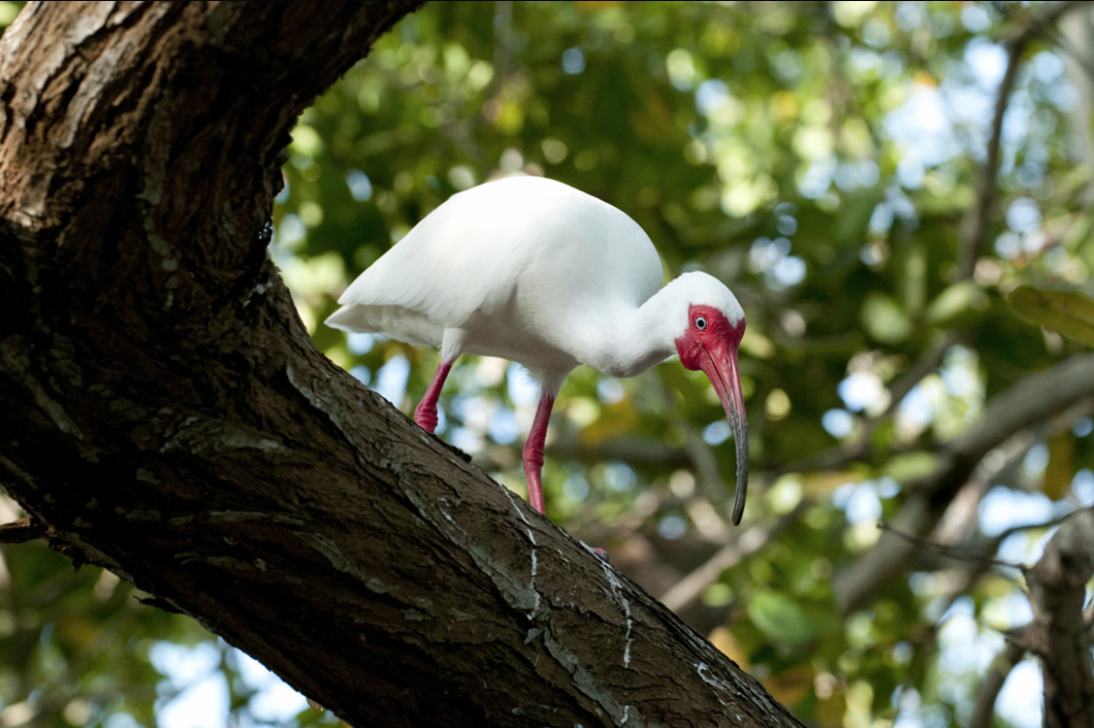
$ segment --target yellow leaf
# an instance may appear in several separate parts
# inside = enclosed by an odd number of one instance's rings
[[[844,716],[846,709],[846,701],[845,690],[841,687],[837,687],[828,698],[819,701],[814,713],[813,717],[818,725],[833,728],[842,728]]]
[[[726,626],[717,626],[710,634],[708,639],[715,647],[739,666],[746,671],[750,669],[747,655],[744,653],[732,632]]]
[[[823,495],[831,493],[839,487],[847,483],[860,482],[864,477],[859,473],[848,471],[826,471],[799,475],[803,493],[810,495]]]
[[[815,672],[812,667],[807,664],[800,664],[760,682],[782,705],[790,707],[795,705],[812,689],[815,677]]]
[[[604,407],[600,415],[597,419],[580,431],[579,438],[582,444],[591,447],[597,447],[616,436],[636,429],[641,423],[641,419],[628,399],[624,399],[617,403]]]
[[[914,76],[914,82],[921,85],[932,87],[937,87],[938,83],[931,73],[924,69],[918,69]]]
[[[77,652],[88,644],[99,632],[99,628],[92,622],[86,619],[68,619],[57,622],[56,635],[67,650],[73,653]]]
[[[797,102],[794,96],[791,92],[783,90],[775,92],[771,98],[771,107],[772,113],[777,120],[782,121],[787,121],[792,119],[796,116],[798,108]]]
[[[1049,458],[1043,477],[1043,490],[1046,496],[1053,500],[1061,498],[1068,490],[1075,473],[1075,443],[1073,435],[1069,430],[1052,437],[1048,442]]]
[[[742,351],[756,358],[768,359],[775,355],[775,346],[773,342],[762,334],[751,328],[747,327],[739,346]]]

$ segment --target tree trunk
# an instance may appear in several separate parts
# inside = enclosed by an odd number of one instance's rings
[[[357,726],[789,725],[795,721],[748,676],[639,588],[323,357],[313,348],[266,250],[284,150],[296,116],[416,3],[98,3],[29,4],[0,41],[0,480],[59,551],[108,567],[253,655],[299,690]]]

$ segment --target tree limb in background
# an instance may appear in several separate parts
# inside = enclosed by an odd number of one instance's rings
[[[310,698],[357,726],[796,725],[796,721],[751,678],[639,588],[321,355],[313,346],[268,252],[272,201],[282,184],[281,161],[297,116],[415,3],[146,3],[30,3],[0,42],[0,179],[0,481],[31,518],[49,526],[51,546],[110,569],[249,653]]]
[[[47,527],[40,523],[34,521],[27,516],[16,521],[0,525],[0,543],[7,544],[23,543],[45,537],[48,531]]]
[[[1083,84],[1090,85],[1094,80],[1094,61],[1088,56],[1091,52],[1091,30],[1094,30],[1094,24],[1091,13],[1091,8],[1088,3],[1085,12],[1072,14],[1061,22],[1060,26],[1048,35],[1065,55],[1064,61],[1069,67],[1069,80],[1077,87]],[[1080,100],[1072,113],[1079,114],[1086,112],[1085,116],[1080,116],[1075,119],[1077,126],[1084,126],[1094,112],[1094,108],[1090,103],[1090,94],[1079,88]],[[1090,146],[1089,132],[1084,129],[1085,149],[1076,155],[1077,159],[1083,163],[1094,164],[1094,147]]]
[[[962,549],[958,547],[936,542],[910,534],[904,533],[887,525],[883,522],[879,522],[878,526],[881,530],[907,542],[911,545],[929,550],[950,559],[972,563],[982,566],[989,567],[993,566],[1020,569],[1020,565],[1003,561]]]
[[[964,220],[962,241],[958,264],[958,276],[963,279],[971,277],[978,259],[984,249],[989,217],[996,194],[996,177],[999,166],[1003,122],[1023,55],[1030,43],[1048,26],[1056,22],[1065,13],[1084,4],[1074,0],[1065,1],[1035,8],[1005,40],[1008,51],[1008,60],[1005,73],[998,90],[991,132],[987,147],[987,154],[979,179],[975,204],[968,210]]]
[[[964,435],[942,448],[938,465],[931,474],[906,486],[907,499],[891,526],[905,533],[922,536],[936,525],[944,512],[986,454],[1020,431],[1067,409],[1080,399],[1094,395],[1094,353],[1072,357],[1050,368],[1020,381],[990,401],[981,420]],[[902,575],[916,552],[916,547],[904,540],[884,536],[850,568],[837,577],[835,584],[838,602],[845,613],[856,610],[885,583]]]
[[[758,552],[774,538],[796,521],[809,502],[804,499],[794,510],[780,517],[776,523],[767,527],[755,525],[742,532],[735,531],[731,542],[724,546],[703,564],[691,572],[660,597],[664,605],[675,612],[679,612],[694,603],[701,595],[704,589],[717,581],[725,570],[733,567],[745,558]]]
[[[995,710],[995,702],[1002,687],[1011,671],[1028,651],[1028,636],[1031,625],[1009,630],[1005,633],[1006,643],[1003,650],[996,656],[978,688],[968,728],[990,728]],[[929,549],[943,551],[948,557],[971,566],[966,576],[948,592],[946,603],[940,612],[945,613],[959,596],[965,593],[969,586],[974,584],[993,566],[1004,566],[1010,569],[1019,569],[1023,574],[1028,571],[1024,566],[1003,563],[989,557],[996,553],[1001,543],[1014,534],[1026,530],[1036,530],[1052,528],[1066,521],[1068,516],[1041,523],[1016,526],[1006,529],[978,546],[968,545],[959,549],[946,548],[939,549],[937,544],[929,543],[923,544]],[[1084,614],[1083,626],[1090,634],[1090,619]],[[923,567],[934,570],[938,567]]]
[[[651,467],[655,466],[679,468],[691,465],[689,454],[686,449],[667,444],[662,440],[638,436],[631,434],[623,434],[594,445],[588,445],[575,435],[565,432],[555,437],[548,447],[548,452],[559,459],[574,460],[584,463],[593,464],[613,460],[619,460],[640,467]],[[484,465],[484,469],[490,469]]]
[[[1066,520],[1046,546],[1042,559],[1025,573],[1034,617],[1027,633],[1027,647],[1041,658],[1045,690],[1045,728],[1094,728],[1094,662],[1092,658],[1090,630],[1084,620],[1083,609],[1086,596],[1086,585],[1094,576],[1094,508],[1088,508],[1074,514]]]
[[[1047,529],[1059,524],[1061,520],[1055,519],[1039,524],[1023,524],[1009,528],[990,538],[982,537],[979,528],[979,505],[983,496],[991,486],[1002,486],[1021,491],[1029,486],[1018,482],[1021,463],[1039,438],[1050,439],[1071,430],[1078,419],[1089,416],[1094,409],[1094,399],[1081,400],[1054,417],[1035,433],[1032,429],[1019,431],[984,457],[974,470],[969,480],[950,503],[941,519],[928,537],[935,542],[958,547],[964,552],[990,557],[996,553],[1004,540],[1014,533],[1035,528]],[[921,552],[915,564],[910,567],[915,570],[932,570],[925,552]],[[968,583],[972,584],[980,577],[973,569]]]
[[[972,712],[968,724],[968,728],[991,728],[997,697],[1010,673],[1026,653],[1026,648],[1020,641],[1008,639],[1003,649],[992,662],[977,692]]]
[[[867,419],[862,423],[861,431],[853,441],[828,448],[814,455],[778,468],[770,473],[768,482],[773,482],[784,474],[823,471],[838,469],[864,456],[870,448],[873,435],[877,427],[894,412],[904,398],[915,386],[940,365],[947,351],[962,340],[963,333],[955,331],[949,331],[942,335],[903,373],[888,386],[889,404],[881,414]]]

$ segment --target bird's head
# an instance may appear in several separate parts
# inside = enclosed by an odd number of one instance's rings
[[[737,466],[737,489],[732,518],[734,525],[739,524],[743,512],[747,487],[749,455],[747,424],[738,369],[738,349],[745,330],[744,312],[732,292],[717,279],[702,273],[687,273],[674,282],[684,295],[680,307],[686,309],[686,321],[675,315],[677,334],[674,341],[681,362],[688,370],[702,370],[709,378],[722,404],[735,438]]]

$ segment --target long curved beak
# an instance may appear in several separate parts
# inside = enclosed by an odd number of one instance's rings
[[[735,346],[727,346],[724,352],[716,352],[704,347],[699,363],[701,368],[711,381],[723,406],[734,436],[736,447],[737,483],[732,518],[733,525],[739,525],[743,514],[747,491],[749,464],[749,452],[747,423],[737,364],[737,350]]]

